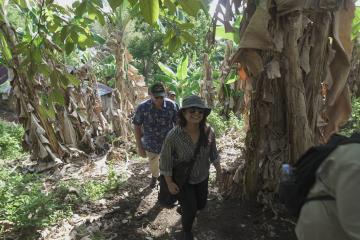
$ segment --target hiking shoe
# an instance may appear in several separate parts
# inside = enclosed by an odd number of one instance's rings
[[[157,178],[156,177],[152,177],[149,185],[150,188],[155,188],[157,180]]]
[[[183,240],[194,240],[194,238],[192,232],[184,232],[184,235]]]

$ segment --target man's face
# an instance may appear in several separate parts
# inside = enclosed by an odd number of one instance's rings
[[[170,94],[169,96],[169,100],[170,99],[173,101],[177,100],[176,99],[176,95],[174,94]]]
[[[152,93],[151,96],[153,102],[155,106],[159,108],[162,107],[164,101],[164,97],[162,96],[157,96],[155,97]]]

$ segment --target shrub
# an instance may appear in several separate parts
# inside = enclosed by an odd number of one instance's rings
[[[244,124],[242,119],[239,119],[232,111],[229,115],[229,118],[227,119],[219,114],[219,110],[215,109],[214,109],[208,117],[207,120],[209,124],[214,129],[216,136],[220,136],[226,133],[230,129],[238,131],[242,129]]]
[[[62,181],[56,184],[54,188],[49,191],[45,191],[41,175],[33,174],[22,174],[3,167],[0,171],[0,219],[11,222],[14,226],[12,230],[19,232],[36,233],[34,230],[42,228],[56,223],[60,220],[72,215],[74,208],[85,202],[91,202],[102,198],[108,193],[118,188],[120,184],[124,179],[120,176],[118,177],[113,166],[110,164],[108,176],[106,180],[90,180],[83,183],[75,180],[71,180],[66,182]],[[0,226],[0,239],[3,231]],[[76,192],[69,191],[76,188]],[[31,239],[36,236],[30,236]]]
[[[21,174],[16,172],[12,172],[5,168],[0,171],[0,218],[12,222],[15,226],[15,230],[22,230],[30,228],[38,228],[50,225],[55,223],[60,219],[70,215],[71,213],[71,208],[64,203],[62,199],[57,196],[55,191],[47,193],[43,191],[42,183],[38,175],[30,174]]]
[[[2,121],[0,121],[0,159],[6,159],[4,160],[14,159],[18,158],[24,155],[24,152],[21,145],[22,140],[24,133],[24,129],[19,125],[11,123],[7,123]]]

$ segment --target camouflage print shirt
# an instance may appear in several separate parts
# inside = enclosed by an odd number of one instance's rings
[[[163,142],[168,132],[172,129],[176,122],[177,118],[177,114],[178,108],[174,101],[169,100],[171,99],[164,98],[164,103],[162,109],[157,109],[154,105],[151,99],[146,100],[139,104],[137,108],[134,116],[132,121],[134,125],[141,126],[143,127],[142,143],[145,150],[151,152],[156,153],[160,153]]]

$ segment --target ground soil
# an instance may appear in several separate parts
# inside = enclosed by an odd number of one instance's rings
[[[155,189],[149,188],[150,176],[147,160],[136,156],[130,147],[123,148],[119,147],[102,157],[95,157],[90,160],[68,163],[55,171],[45,172],[46,179],[53,181],[64,181],[73,179],[84,181],[98,179],[106,181],[108,175],[110,162],[118,176],[122,178],[122,182],[117,190],[95,202],[85,202],[80,206],[73,210],[74,214],[56,225],[37,231],[40,240],[107,240],[115,239],[122,240],[136,240],[143,239],[147,240],[164,239],[174,240],[181,239],[181,216],[177,213],[176,208],[163,208],[157,202],[158,185]],[[294,223],[291,219],[283,217],[274,210],[268,211],[265,207],[255,203],[244,202],[240,198],[224,200],[215,181],[215,174],[212,166],[210,173],[209,193],[207,207],[198,216],[193,230],[197,240],[258,240],[262,239],[295,240]],[[237,134],[227,135],[217,140],[223,168],[232,168],[241,164],[241,150],[243,146],[243,142]],[[14,116],[0,110],[0,117],[7,120],[14,121]],[[10,234],[8,239],[26,239],[16,234]],[[26,163],[19,163],[23,167]]]
[[[170,209],[161,207],[157,202],[157,196],[158,188],[151,189],[147,186],[150,180],[146,160],[133,159],[126,163],[130,177],[121,185],[117,191],[106,198],[93,205],[84,206],[78,210],[75,218],[64,224],[52,228],[42,233],[44,239],[77,239],[81,240],[102,239],[137,240],[142,239],[182,239],[180,216],[177,212],[175,207]],[[210,184],[208,202],[206,209],[200,213],[194,226],[194,234],[198,240],[232,240],[283,239],[289,240],[296,239],[293,230],[295,225],[288,219],[276,216],[271,211],[263,211],[263,206],[243,202],[239,199],[222,199],[213,177],[213,171],[210,177]],[[72,225],[65,230],[64,225]]]

